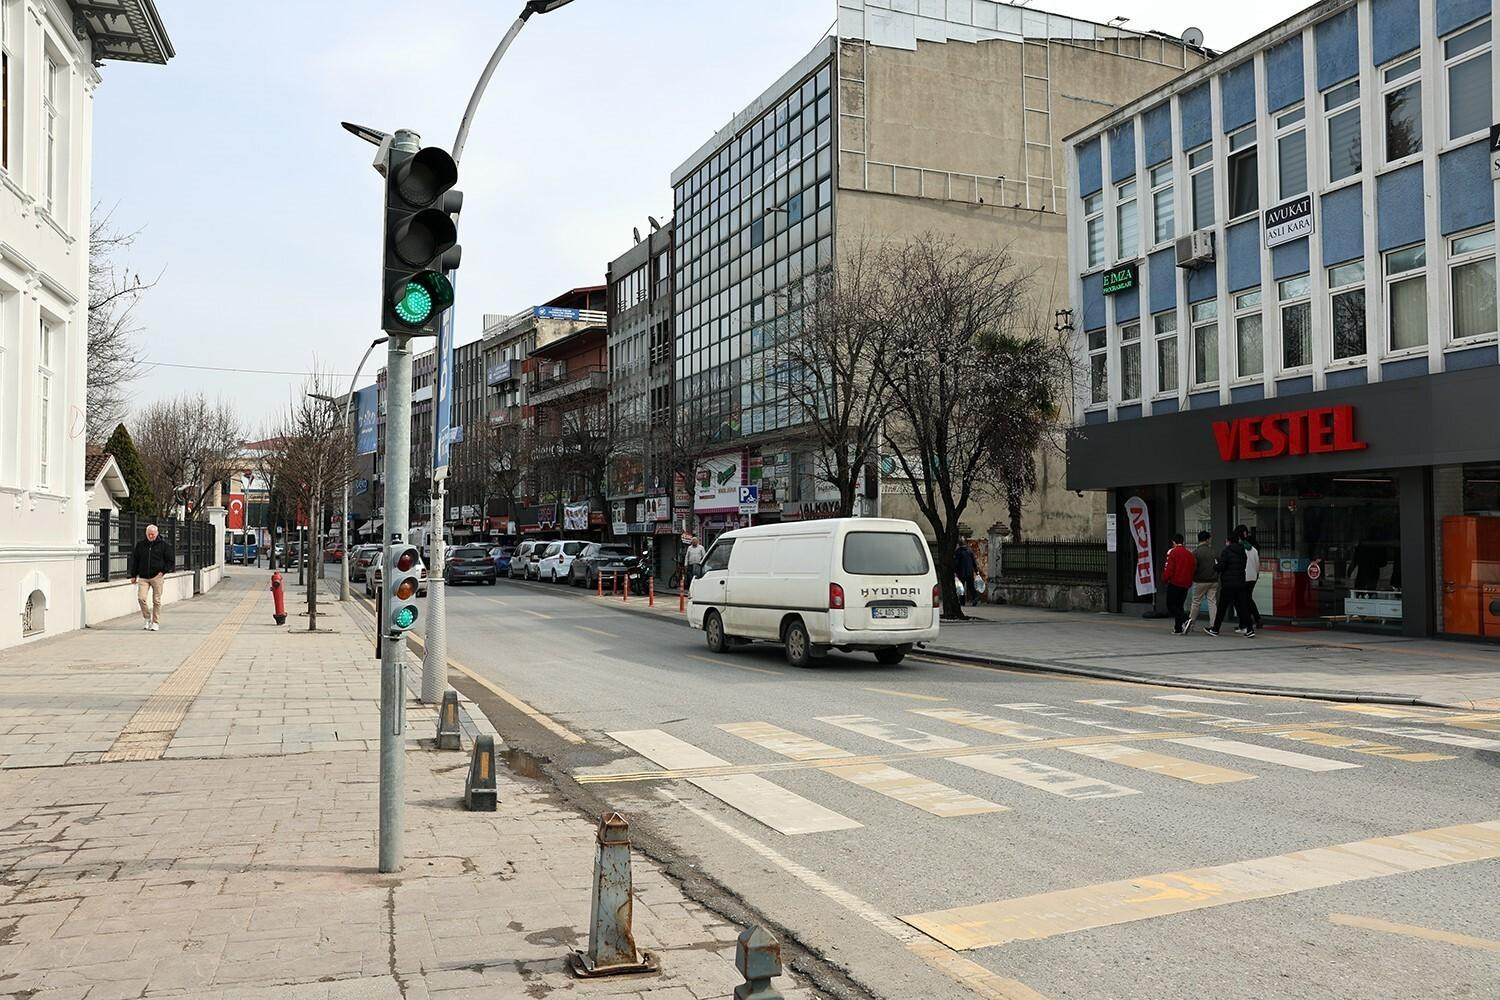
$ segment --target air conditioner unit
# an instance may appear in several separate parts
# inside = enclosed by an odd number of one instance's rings
[[[1214,232],[1210,230],[1199,230],[1176,240],[1176,263],[1179,268],[1195,269],[1202,264],[1211,263],[1215,260],[1215,245]]]

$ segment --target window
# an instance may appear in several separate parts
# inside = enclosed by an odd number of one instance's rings
[[[1188,160],[1190,175],[1192,222],[1194,231],[1212,227],[1216,220],[1214,201],[1213,154],[1211,146],[1203,146],[1189,154]]]
[[[1453,338],[1457,340],[1494,334],[1497,328],[1495,246],[1494,228],[1449,239],[1449,253]]]
[[[1278,281],[1278,298],[1280,305],[1281,331],[1281,366],[1284,371],[1300,369],[1312,365],[1311,338],[1311,283],[1309,274]]]
[[[704,572],[722,571],[727,569],[731,552],[735,543],[734,538],[722,539],[716,543],[706,557],[703,564]]]
[[[1217,304],[1214,299],[1194,304],[1191,308],[1192,326],[1193,386],[1209,386],[1217,384],[1219,378]]]
[[[1361,357],[1366,354],[1366,313],[1365,274],[1363,262],[1357,261],[1329,269],[1329,285],[1331,292],[1331,305],[1333,356],[1335,362]]]
[[[1390,163],[1418,153],[1422,150],[1421,84],[1419,77],[1421,65],[1420,57],[1413,57],[1385,70],[1383,96],[1385,140],[1385,160]]]
[[[1083,209],[1085,220],[1086,238],[1087,268],[1091,269],[1101,266],[1104,262],[1105,253],[1103,219],[1103,193],[1097,192],[1083,199]]]
[[[0,170],[10,170],[10,133],[11,89],[11,5],[8,0],[0,0]]]
[[[1107,332],[1101,329],[1088,333],[1088,342],[1090,373],[1090,404],[1102,404],[1108,402],[1107,339]]]
[[[928,571],[929,562],[926,543],[916,533],[859,531],[846,534],[843,553],[843,568],[846,573],[857,575],[888,576],[920,576]]]
[[[1445,77],[1447,86],[1448,139],[1456,140],[1487,131],[1492,121],[1491,62],[1491,23],[1487,21],[1466,29],[1444,40]]]
[[[1252,126],[1235,133],[1229,137],[1228,179],[1229,189],[1229,215],[1233,218],[1255,213],[1258,209],[1258,156],[1256,142],[1256,129]]]
[[[1130,180],[1118,186],[1116,193],[1116,212],[1117,260],[1124,260],[1135,258],[1139,249],[1138,233],[1137,188],[1136,181]]]
[[[1328,164],[1328,177],[1330,184],[1355,175],[1362,171],[1361,132],[1361,121],[1359,103],[1359,82],[1354,81],[1324,93],[1324,110],[1326,121]]]
[[[1140,323],[1132,323],[1121,328],[1120,341],[1121,401],[1135,401],[1141,397],[1141,364]]]
[[[1177,391],[1179,371],[1177,327],[1177,317],[1175,312],[1164,312],[1153,317],[1153,321],[1157,367],[1157,388],[1161,394],[1173,394]]]
[[[55,214],[58,191],[60,167],[58,160],[58,124],[59,115],[57,106],[60,71],[56,61],[48,56],[45,62],[43,77],[42,107],[43,157],[43,186],[42,199],[43,207],[50,213]]]
[[[1151,187],[1153,245],[1159,245],[1175,239],[1175,212],[1173,182],[1173,164],[1169,161],[1158,166],[1151,168],[1149,176]]]
[[[1386,253],[1384,261],[1390,350],[1397,351],[1425,346],[1428,342],[1425,270],[1425,246],[1418,245]]]
[[[1262,295],[1258,289],[1235,295],[1235,337],[1236,375],[1242,379],[1261,375],[1264,370]]]
[[[1279,114],[1276,119],[1277,135],[1277,154],[1278,198],[1283,201],[1307,192],[1305,109],[1300,106],[1292,110]]]
[[[50,485],[53,387],[53,331],[44,318],[39,324],[38,355],[38,486],[45,488]]]

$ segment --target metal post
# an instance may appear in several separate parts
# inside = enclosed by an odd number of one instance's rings
[[[404,732],[404,665],[406,646],[404,638],[388,636],[382,644],[381,677],[379,811],[379,872],[388,873],[401,869],[404,802],[405,737]],[[385,550],[388,554],[390,543],[404,541],[408,535],[412,358],[409,338],[393,336],[389,339],[387,369],[387,416]],[[389,627],[389,587],[382,587],[377,627],[383,631]],[[417,148],[414,134],[398,131],[397,142],[408,142]]]
[[[444,479],[434,479],[432,524],[435,529],[430,536],[432,549],[428,586],[428,620],[424,643],[424,653],[421,688],[421,699],[424,704],[434,704],[440,701],[448,686],[446,649],[445,548],[446,493]],[[442,428],[435,428],[435,434],[442,434]]]

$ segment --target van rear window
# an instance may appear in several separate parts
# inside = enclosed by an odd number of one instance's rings
[[[923,575],[928,571],[929,563],[925,542],[913,533],[860,531],[845,535],[843,566],[845,572],[857,575],[902,576]]]

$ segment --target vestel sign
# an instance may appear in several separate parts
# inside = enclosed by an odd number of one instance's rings
[[[1227,462],[1365,450],[1369,445],[1356,436],[1354,406],[1340,406],[1214,422],[1213,428],[1221,458]]]

